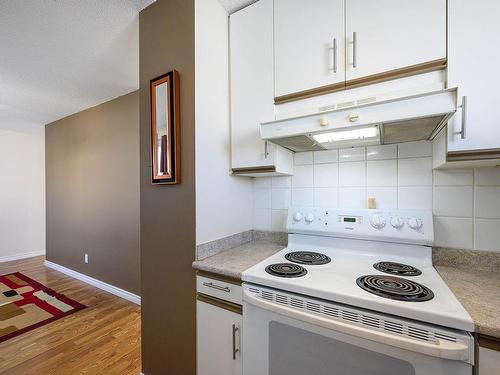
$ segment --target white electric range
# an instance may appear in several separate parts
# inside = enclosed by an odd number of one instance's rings
[[[474,359],[473,323],[471,318],[432,266],[433,221],[431,212],[391,210],[349,210],[294,207],[289,210],[287,221],[288,247],[243,272],[243,361],[244,375],[347,374],[357,375],[388,374],[408,375],[412,374],[459,375],[472,374]]]

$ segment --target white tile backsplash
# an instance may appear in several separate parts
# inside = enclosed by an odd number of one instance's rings
[[[480,186],[500,186],[500,167],[494,167],[490,168],[477,168],[474,170],[475,174],[475,185]]]
[[[313,180],[314,182],[314,187],[333,187],[338,186],[339,170],[339,163],[329,163],[327,164],[315,164],[313,168],[313,172],[314,176]]]
[[[314,188],[314,206],[323,207],[334,208],[338,207],[338,188]]]
[[[374,160],[393,159],[397,159],[397,145],[381,145],[377,146],[368,146],[366,153],[367,160]]]
[[[398,208],[403,209],[430,210],[432,209],[432,186],[412,186],[410,187],[398,187]]]
[[[292,189],[292,206],[302,206],[306,207],[313,206],[313,188],[299,188],[297,189]]]
[[[357,162],[353,162],[339,163],[339,186],[349,186],[358,187],[366,185],[366,161],[359,161]]]
[[[500,186],[477,186],[475,189],[475,218],[500,218]]]
[[[312,164],[313,162],[313,152],[301,152],[299,153],[295,153],[294,156],[294,164],[297,165],[305,165]]]
[[[341,208],[366,208],[366,187],[339,187],[339,197],[338,206]]]
[[[339,152],[339,162],[365,161],[366,149],[365,147],[357,147],[359,148],[354,148],[340,149]]]
[[[291,189],[286,189],[281,188],[277,189],[272,189],[272,205],[271,205],[273,209],[286,209],[290,206],[291,198]]]
[[[414,158],[402,159],[398,160],[398,182],[399,186],[432,186],[432,157],[427,157],[425,158]]]
[[[286,230],[286,222],[288,210],[272,210],[271,213],[271,229],[272,231],[285,232]]]
[[[253,181],[253,185],[254,189],[257,188],[271,188],[271,177],[263,177],[259,178],[254,178]]]
[[[475,233],[474,238],[474,248],[478,250],[500,251],[500,219],[476,219],[474,226]]]
[[[291,183],[292,177],[290,176],[285,176],[281,177],[272,177],[272,188],[289,188],[291,187]]]
[[[262,188],[255,188],[254,191],[254,208],[259,209],[267,209],[271,208],[271,189],[267,188],[268,189]]]
[[[410,142],[404,143],[398,145],[398,158],[428,157],[432,156],[432,143],[428,141],[418,141],[414,142]]]
[[[367,187],[367,191],[366,194],[367,198],[375,198],[376,202],[377,208],[386,209],[398,209],[398,194],[397,187]]]
[[[467,217],[472,218],[473,212],[473,193],[472,186],[435,186],[433,194],[433,211],[435,215],[442,216]]]
[[[292,178],[292,185],[294,188],[305,187],[313,187],[313,165],[302,165],[294,167],[294,174]]]
[[[398,177],[397,172],[397,160],[376,160],[374,161],[368,161],[366,166],[367,170],[367,178],[366,182],[367,186],[380,186],[397,186],[397,181]]]
[[[314,152],[314,154],[313,159],[315,164],[326,163],[334,163],[338,162],[338,150],[327,150],[323,151],[318,151]]]
[[[437,246],[459,248],[472,249],[473,245],[473,220],[470,218],[464,218],[444,217],[434,216],[434,227],[435,245]]]
[[[464,170],[460,169],[447,169],[443,170],[434,170],[434,186],[451,186],[464,185],[469,186],[473,184],[473,169]]]
[[[366,208],[367,198],[374,197],[378,208],[391,209],[432,209],[434,213],[435,228],[435,242],[437,246],[500,251],[500,168],[489,168],[432,170],[432,145],[425,141],[394,145],[375,146],[313,152],[295,153],[294,177],[255,178],[253,183],[254,205],[254,228],[260,230],[285,231],[287,209],[290,205],[349,208]]]

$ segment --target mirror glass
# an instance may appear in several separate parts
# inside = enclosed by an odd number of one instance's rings
[[[180,154],[179,147],[180,140],[179,135],[179,93],[178,74],[175,70],[166,74],[151,81],[150,93],[151,97],[151,146],[152,168],[152,183],[173,184],[179,183],[180,176],[179,165],[179,158]]]
[[[166,82],[156,86],[156,133],[155,135],[157,155],[156,157],[157,173],[156,173],[158,177],[166,176],[170,176],[170,162],[168,153],[169,143],[169,126],[168,109],[169,105],[168,98],[168,86]]]

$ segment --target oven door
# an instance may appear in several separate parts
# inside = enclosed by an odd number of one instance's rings
[[[316,314],[263,299],[244,289],[242,343],[243,375],[430,375],[471,375],[473,366],[470,362],[471,349],[468,344],[449,342],[431,343],[414,340],[354,325],[322,317]]]

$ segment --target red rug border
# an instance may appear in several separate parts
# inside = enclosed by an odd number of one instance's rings
[[[69,298],[51,289],[37,281],[19,272],[14,272],[1,275],[2,276],[14,275],[22,280],[30,283],[45,291],[51,291],[48,294],[54,293],[58,295],[58,298],[62,296],[61,301],[68,304],[74,308],[72,310],[65,312],[58,316],[54,316],[52,317],[16,331],[0,337],[0,344],[10,339],[38,328],[63,318],[86,308],[88,307],[84,305],[75,300]]]

